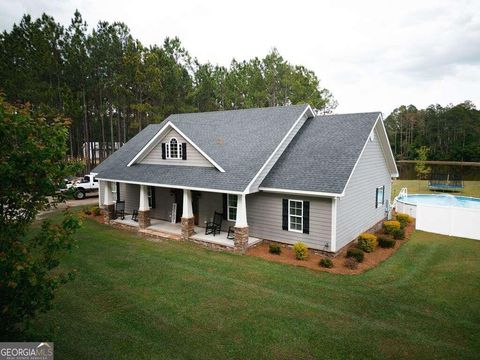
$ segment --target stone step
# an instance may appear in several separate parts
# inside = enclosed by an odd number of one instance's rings
[[[180,235],[162,232],[148,229],[139,229],[139,233],[150,236],[157,237],[164,239],[170,239],[177,240],[181,240],[181,236]]]

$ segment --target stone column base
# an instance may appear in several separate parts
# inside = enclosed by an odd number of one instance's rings
[[[181,219],[181,226],[182,238],[183,240],[187,240],[195,233],[194,230],[194,217],[187,218],[183,217]]]
[[[109,221],[114,219],[115,211],[115,206],[114,204],[110,204],[108,205],[104,205],[103,210],[104,219],[107,224]]]
[[[234,247],[235,251],[242,253],[244,253],[247,248],[249,236],[249,228],[248,226],[246,227],[235,227],[234,242]]]
[[[147,211],[138,211],[138,220],[139,228],[144,229],[150,226],[151,225],[150,214],[150,210],[145,210]]]

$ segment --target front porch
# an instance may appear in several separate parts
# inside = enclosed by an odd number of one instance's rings
[[[196,191],[185,189],[177,189],[142,185],[138,184],[103,182],[103,190],[101,196],[101,200],[105,213],[106,220],[114,225],[127,226],[145,234],[165,238],[181,239],[204,244],[211,247],[244,252],[248,247],[259,243],[261,239],[250,237],[247,221],[245,195],[241,194],[225,194],[218,192]],[[215,219],[223,213],[223,219],[217,229],[215,236],[211,234],[206,235],[205,227],[201,226],[212,222],[215,213]],[[120,206],[126,213],[124,220],[118,219],[115,212]],[[131,216],[132,212],[138,213],[137,219],[133,220]],[[230,237],[227,237],[229,227],[234,230]],[[224,201],[229,198],[228,208]],[[218,224],[219,220],[212,223]],[[231,201],[234,196],[235,202]]]
[[[151,219],[151,225],[145,228],[141,229],[138,222],[131,219],[131,215],[126,215],[124,219],[115,219],[111,220],[112,223],[135,228],[142,234],[155,236],[163,238],[168,238],[178,240],[182,239],[182,229],[180,223],[172,223],[167,221],[156,219]],[[209,244],[229,249],[234,250],[235,246],[234,239],[227,239],[228,232],[222,231],[214,236],[213,234],[205,235],[205,228],[194,226],[194,235],[191,235],[190,240],[197,242]],[[262,241],[262,239],[249,236],[247,246],[247,248],[256,245]]]

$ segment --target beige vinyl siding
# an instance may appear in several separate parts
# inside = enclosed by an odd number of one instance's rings
[[[329,250],[324,246],[331,243],[331,209],[332,207],[330,198],[319,198],[298,196],[282,194],[275,194],[261,192],[246,196],[247,210],[247,219],[251,236],[259,238],[281,242],[289,244],[293,244],[298,241],[304,242],[310,248],[322,250]],[[309,234],[287,231],[282,229],[282,212],[283,210],[282,199],[288,199],[310,201],[310,229]]]
[[[376,188],[385,185],[385,201],[390,199],[391,187],[391,177],[379,141],[379,137],[376,130],[373,142],[369,140],[362,154],[345,191],[345,195],[337,201],[337,224],[336,237],[337,251],[353,240],[362,232],[367,230],[386,217],[385,205],[380,205],[375,209],[376,193]]]
[[[171,189],[167,188],[154,187],[155,195],[155,208],[150,208],[150,214],[151,218],[164,220],[171,221],[172,206],[175,200],[175,196],[172,194]]]
[[[139,206],[140,196],[140,186],[135,184],[120,183],[120,199],[125,202],[125,209],[126,213],[132,213],[133,209],[138,210]]]
[[[205,225],[205,221],[211,221],[213,218],[215,210],[216,211],[223,214],[223,194],[219,193],[205,192],[201,192],[199,200],[199,226],[204,227]],[[225,220],[222,223],[222,230],[227,231],[229,226],[234,225],[236,223]]]
[[[307,120],[307,115],[304,115],[298,122],[291,132],[282,144],[278,150],[266,166],[259,175],[257,179],[252,183],[251,188],[251,192],[255,192],[259,190],[258,189],[261,183],[269,172],[288,146],[297,133]]]
[[[143,164],[166,165],[194,166],[207,167],[213,167],[213,165],[198,151],[176,131],[172,128],[154,147],[154,148],[139,162]],[[175,137],[178,143],[186,143],[187,153],[187,160],[177,159],[162,159],[162,143],[168,142],[173,137]]]
[[[174,197],[171,193],[170,189],[164,188],[154,187],[155,195],[155,208],[150,208],[150,214],[151,218],[170,221],[170,216],[174,199]],[[134,209],[138,210],[140,197],[140,185],[123,183],[120,183],[120,196],[121,200],[125,201],[125,208],[127,213],[131,213]]]

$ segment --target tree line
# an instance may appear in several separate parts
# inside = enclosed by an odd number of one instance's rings
[[[27,14],[9,31],[4,31],[0,36],[0,87],[7,101],[19,104],[29,103],[32,110],[48,117],[63,116],[71,119],[68,141],[68,155],[72,158],[84,158],[88,171],[96,162],[101,161],[113,151],[116,143],[124,143],[150,123],[158,123],[173,113],[223,110],[305,103],[310,104],[321,112],[330,113],[337,104],[329,90],[323,88],[314,72],[302,66],[289,64],[275,49],[264,57],[241,61],[233,59],[229,67],[201,63],[184,48],[178,38],[166,38],[161,46],[155,45],[147,47],[133,37],[126,24],[119,22],[109,23],[101,20],[91,32],[80,13],[76,10],[69,26],[65,27],[46,14],[34,20]],[[93,148],[93,142],[99,142],[101,148],[98,157]],[[91,148],[85,152],[82,148],[87,143]]]
[[[450,105],[443,107],[439,105],[431,105],[424,109],[418,109],[413,105],[397,107],[386,119],[385,124],[393,152],[397,160],[410,159],[417,159],[419,151],[426,152],[428,160],[473,161],[480,161],[480,113],[472,102],[466,101],[456,105]]]

